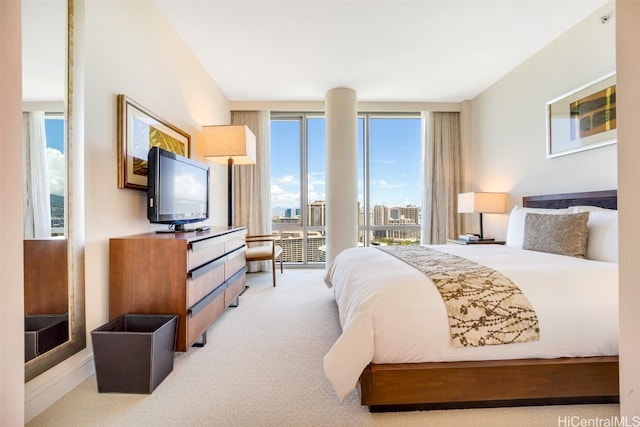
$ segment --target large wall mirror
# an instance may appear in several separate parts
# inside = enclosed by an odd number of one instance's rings
[[[74,39],[74,0],[22,0],[23,145],[24,161],[23,187],[25,344],[25,377],[28,381],[84,348],[86,339],[84,316],[84,282],[82,260],[83,235],[82,194],[75,190],[77,181],[82,181],[82,142],[75,131],[82,104],[74,93],[74,75],[78,66],[75,49],[79,49]]]

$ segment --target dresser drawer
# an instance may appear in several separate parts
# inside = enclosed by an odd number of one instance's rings
[[[191,243],[188,252],[188,272],[219,257],[225,254],[225,243],[228,238],[225,235],[197,241]]]
[[[246,281],[246,275],[243,269],[242,272],[238,272],[235,276],[231,277],[229,281],[225,290],[225,306],[227,306],[233,302],[243,291],[245,289]]]
[[[245,256],[246,248],[244,246],[228,254],[227,259],[225,270],[225,280],[227,280],[237,272],[241,269],[246,268],[246,258]]]
[[[188,346],[192,345],[205,332],[209,325],[219,317],[225,308],[225,293],[226,285],[222,285],[189,309],[187,316],[187,340]]]
[[[187,284],[187,309],[199,301],[225,281],[225,265],[226,257],[221,257],[190,272]]]
[[[236,232],[229,234],[228,238],[225,242],[225,252],[229,252],[240,247],[245,245],[245,241],[246,231]]]

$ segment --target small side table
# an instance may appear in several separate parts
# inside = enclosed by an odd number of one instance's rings
[[[451,239],[447,239],[447,243],[453,244],[466,245],[492,244],[501,245],[505,245],[506,241],[497,241],[493,239],[477,240],[471,240]]]

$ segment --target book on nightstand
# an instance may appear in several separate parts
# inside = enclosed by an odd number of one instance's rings
[[[456,239],[447,239],[447,243],[450,243],[462,245],[490,244],[503,245],[506,243],[503,241],[497,241],[492,238],[486,238],[473,240],[469,240],[460,238]]]
[[[467,233],[468,234],[463,234],[459,235],[459,240],[468,241],[478,241],[480,240],[480,236],[479,235]]]

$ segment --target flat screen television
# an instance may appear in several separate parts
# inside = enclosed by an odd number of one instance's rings
[[[209,219],[210,167],[187,158],[157,147],[152,147],[148,154],[148,181],[147,204],[147,217],[151,223],[164,224],[169,224],[167,232],[175,232],[194,231],[185,228],[185,224],[200,222]]]

